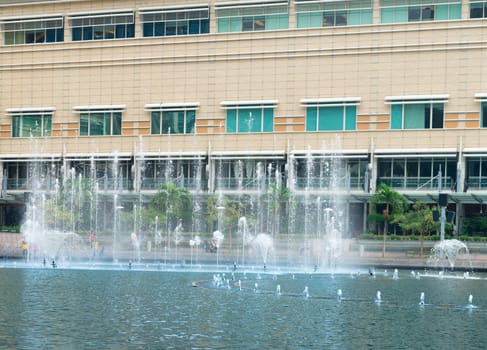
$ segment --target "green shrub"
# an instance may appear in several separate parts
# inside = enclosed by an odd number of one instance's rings
[[[462,234],[465,235],[472,236],[487,237],[487,217],[481,216],[475,216],[473,217],[468,217],[464,218],[462,226]]]

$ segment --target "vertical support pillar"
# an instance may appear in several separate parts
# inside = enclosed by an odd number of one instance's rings
[[[290,1],[289,4],[289,28],[292,29],[296,28],[296,18],[295,3],[294,1]]]
[[[470,17],[470,1],[462,1],[461,4],[461,19],[469,19]]]
[[[209,30],[210,33],[217,33],[218,31],[218,21],[216,15],[215,7],[214,5],[215,1],[213,0],[210,5],[209,8],[209,18],[211,19],[209,22],[210,27]]]
[[[442,242],[445,238],[445,232],[446,212],[446,208],[448,204],[448,195],[444,193],[439,193],[439,195],[438,202],[441,209],[440,220],[440,239]]]
[[[4,170],[2,161],[0,161],[0,187],[1,185],[0,192],[0,198],[5,198],[7,193],[7,177],[6,170]]]
[[[373,0],[372,3],[372,12],[373,10],[372,19],[372,23],[375,24],[379,24],[381,23],[380,12],[381,14],[380,7],[380,0]]]

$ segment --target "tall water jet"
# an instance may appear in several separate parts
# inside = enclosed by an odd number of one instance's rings
[[[112,253],[112,259],[114,262],[118,262],[118,255],[119,245],[118,238],[119,240],[120,222],[120,211],[124,208],[119,203],[117,194],[115,194],[113,198],[113,230]]]
[[[256,235],[251,234],[248,230],[247,221],[245,217],[241,217],[239,220],[238,225],[239,234],[243,235],[242,236],[242,261],[246,261],[245,256],[246,247],[248,247],[248,250],[255,253],[257,257],[266,269],[269,259],[274,251],[274,241],[271,235],[264,233],[260,233]]]

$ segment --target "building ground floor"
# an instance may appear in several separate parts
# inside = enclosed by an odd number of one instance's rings
[[[113,228],[112,217],[117,205],[132,210],[134,206],[143,205],[163,184],[172,183],[178,188],[184,188],[201,202],[205,196],[246,198],[253,211],[247,215],[260,216],[260,227],[261,231],[283,230],[282,215],[286,215],[286,231],[290,230],[291,221],[295,220],[294,227],[301,219],[304,226],[315,227],[323,218],[324,208],[339,207],[345,223],[343,229],[351,236],[369,230],[367,219],[369,211],[368,204],[378,185],[382,183],[403,194],[410,202],[421,201],[432,204],[438,204],[439,193],[447,194],[447,218],[455,225],[455,232],[461,232],[464,217],[483,216],[487,208],[484,203],[487,199],[487,155],[478,152],[462,153],[451,151],[420,151],[396,153],[392,151],[372,152],[361,150],[310,150],[305,151],[239,152],[144,153],[80,154],[73,156],[0,157],[1,188],[0,209],[0,226],[15,226],[22,222],[26,206],[32,193],[43,193],[46,197],[61,192],[67,183],[88,189],[92,203],[90,207],[101,207],[98,220],[105,220],[104,226]],[[274,212],[277,202],[289,201],[290,195],[296,202],[294,212]],[[314,210],[318,214],[308,214]],[[298,217],[290,218],[291,213]],[[306,221],[315,221],[312,225]]]

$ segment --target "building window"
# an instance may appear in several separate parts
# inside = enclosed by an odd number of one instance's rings
[[[288,1],[270,1],[266,2],[260,2],[233,4],[226,3],[221,5],[216,4],[217,27],[218,32],[233,32],[256,31],[287,29],[289,26],[289,14]]]
[[[475,95],[475,100],[476,102],[480,102],[480,127],[483,128],[487,128],[487,94],[483,93],[480,93]]]
[[[29,178],[29,167],[27,162],[23,161],[14,161],[10,162],[5,162],[3,168],[6,169],[7,189],[12,190],[16,190],[27,189],[29,184],[28,182]]]
[[[461,19],[461,0],[420,0],[416,1],[406,0],[381,0],[380,3],[381,19],[381,23],[402,23],[407,22],[430,21]]]
[[[65,158],[70,164],[70,168],[75,170],[76,175],[81,176],[85,179],[95,182],[99,190],[107,191],[108,190],[122,190],[133,189],[133,181],[132,176],[133,164],[131,159],[124,156],[117,156],[117,160],[115,163],[112,156],[108,156],[109,159],[99,158],[94,158],[83,159],[83,157],[76,157],[75,159]]]
[[[145,106],[145,110],[151,112],[151,134],[191,134],[195,132],[196,111],[200,103],[175,103],[167,104],[151,104]]]
[[[188,8],[146,9],[148,10],[141,10],[142,33],[144,37],[172,36],[177,35],[183,35],[204,34],[209,33],[209,10],[207,5],[202,7]]]
[[[363,190],[364,188],[366,170],[368,165],[368,161],[365,155],[339,155],[339,150],[330,149],[330,153],[321,152],[317,153],[294,154],[293,160],[295,179],[294,185],[300,189],[310,188],[333,189]]]
[[[64,23],[62,15],[53,15],[51,16],[28,18],[5,18],[0,21],[4,35],[4,45],[35,44],[43,43],[64,42]]]
[[[390,125],[391,129],[428,129],[443,128],[444,120],[444,103],[447,102],[448,95],[434,95],[430,96],[395,96],[386,97],[386,103],[391,105],[391,117]]]
[[[316,1],[302,0],[296,0],[296,12],[297,28],[321,27],[355,25],[372,24],[372,0],[335,1],[323,0]]]
[[[441,188],[446,188],[450,189],[455,187],[457,174],[456,173],[457,162],[455,156],[453,155],[447,157],[426,157],[422,158],[414,157],[404,157],[404,158],[384,156],[378,162],[378,173],[377,184],[383,183],[392,188],[421,190],[419,189],[438,189],[441,183]],[[439,181],[441,175],[441,182]]]
[[[274,123],[274,109],[277,104],[277,101],[273,100],[267,101],[237,101],[235,102],[225,101],[221,103],[222,107],[226,109],[226,132],[231,133],[242,133],[265,132],[272,132]]]
[[[122,112],[126,106],[80,106],[74,108],[75,112],[79,114],[79,136],[100,136],[121,135],[122,123]]]
[[[481,124],[480,124],[482,128],[486,128],[487,126],[487,102],[482,102],[481,105]]]
[[[466,158],[466,165],[465,190],[474,190],[483,189],[487,188],[487,157],[478,157],[470,156]]]
[[[218,169],[218,183],[217,185],[219,189],[236,190],[261,190],[268,188],[274,184],[281,184],[285,183],[285,173],[286,162],[283,155],[271,154],[267,154],[255,155],[249,154],[244,157],[240,157],[228,155],[216,155],[214,160]]]
[[[12,119],[12,137],[42,137],[51,136],[52,132],[52,116],[55,109],[53,108],[38,108],[34,109],[7,109],[7,115],[10,115]]]
[[[104,13],[74,14],[70,15],[73,41],[98,40],[116,39],[123,38],[134,38],[134,15],[133,11],[123,11],[125,12],[109,13]]]
[[[470,3],[470,18],[486,18],[487,16],[487,1],[471,0]]]
[[[339,98],[317,99],[305,99],[301,100],[301,104],[306,107],[306,131],[326,131],[349,130],[356,130],[356,107],[360,102],[360,97],[352,97],[350,98]]]
[[[141,189],[152,190],[160,188],[164,183],[172,183],[181,188],[192,189],[207,189],[207,181],[205,168],[208,163],[203,156],[193,154],[190,156],[184,155],[180,155],[175,158],[160,156],[153,156],[145,155],[143,159],[143,173],[141,181]]]

